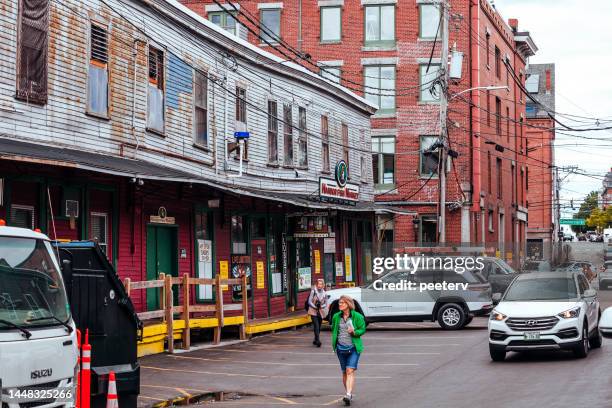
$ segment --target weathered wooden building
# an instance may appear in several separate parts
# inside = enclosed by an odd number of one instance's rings
[[[137,280],[153,279],[160,273],[206,277],[247,273],[251,278],[251,317],[274,316],[300,306],[313,279],[324,278],[331,284],[368,281],[374,224],[370,118],[377,107],[343,88],[235,37],[174,1],[158,0],[0,0],[0,216],[11,225],[40,229],[54,239],[96,239],[122,276]],[[134,298],[138,309],[154,308],[158,300],[154,293]],[[196,302],[212,301],[212,292],[203,287],[193,295]]]

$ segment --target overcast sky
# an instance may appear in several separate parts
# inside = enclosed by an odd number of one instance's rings
[[[516,17],[519,21],[519,30],[528,30],[539,49],[536,55],[530,59],[530,63],[547,63],[551,62],[556,64],[556,111],[560,112],[590,117],[600,117],[612,121],[612,81],[610,77],[610,68],[612,64],[612,30],[609,25],[612,18],[612,0],[495,0],[495,5],[505,20]],[[580,135],[604,139],[596,141],[581,139],[557,134],[556,162],[558,166],[578,165],[582,171],[599,175],[598,179],[576,175],[570,175],[562,185],[561,197],[567,199],[571,198],[581,200],[590,190],[600,190],[602,186],[601,178],[612,167],[612,130],[606,131],[580,133]],[[573,126],[579,125],[558,116],[561,121]]]

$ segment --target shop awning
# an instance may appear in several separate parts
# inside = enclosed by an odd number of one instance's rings
[[[17,161],[72,168],[112,175],[151,180],[189,183],[206,185],[226,192],[230,194],[241,195],[276,201],[313,209],[333,209],[349,211],[406,214],[415,214],[414,212],[377,203],[361,201],[353,205],[319,202],[309,195],[249,189],[226,184],[214,181],[179,170],[142,160],[103,154],[61,147],[38,144],[12,139],[0,138],[0,159]]]

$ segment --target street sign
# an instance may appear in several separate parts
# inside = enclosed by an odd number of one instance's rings
[[[575,225],[582,226],[586,225],[585,220],[586,219],[573,219],[561,218],[560,220],[560,224],[563,225]]]
[[[234,137],[237,139],[247,139],[250,137],[250,133],[246,131],[238,131],[234,132]]]

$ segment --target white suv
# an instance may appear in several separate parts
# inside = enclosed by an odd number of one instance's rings
[[[537,272],[518,276],[509,287],[503,296],[495,293],[493,300],[499,302],[490,315],[488,327],[490,356],[493,361],[503,361],[507,351],[552,350],[572,350],[577,357],[582,358],[586,357],[590,348],[601,348],[602,338],[597,327],[601,313],[596,291],[592,289],[584,275],[578,272]]]

